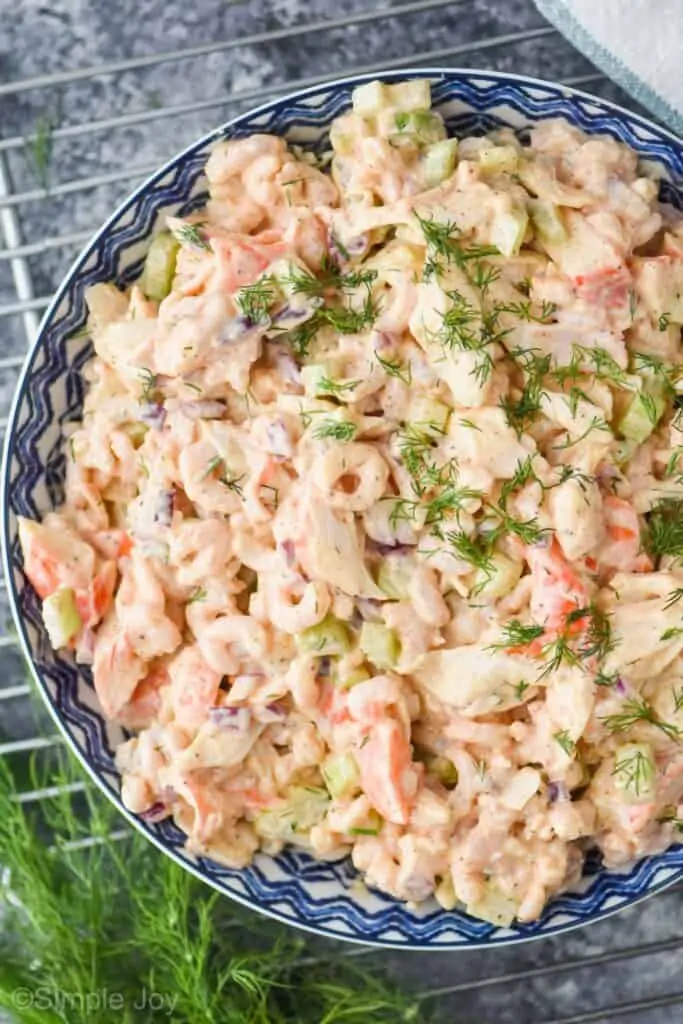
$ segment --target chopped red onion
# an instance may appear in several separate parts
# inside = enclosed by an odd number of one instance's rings
[[[175,496],[175,492],[172,490],[164,490],[160,491],[157,497],[153,519],[154,523],[161,526],[166,527],[171,526]]]
[[[248,335],[256,333],[260,335],[264,333],[271,324],[270,317],[256,325],[249,317],[241,315],[232,319],[223,327],[219,339],[221,343],[227,344],[245,340]]]
[[[200,400],[184,401],[180,403],[180,408],[184,415],[193,420],[204,419],[219,419],[224,416],[226,409],[226,403],[217,399]]]
[[[312,297],[304,304],[297,308],[286,305],[277,312],[273,320],[274,325],[285,328],[289,330],[310,319],[316,310],[321,305],[323,300],[318,297]]]
[[[362,255],[367,249],[369,242],[369,235],[365,233],[342,242],[330,231],[328,238],[328,248],[331,255],[339,262],[345,263],[349,261],[349,257]]]
[[[269,449],[270,453],[278,457],[285,458],[291,458],[294,452],[293,445],[285,424],[282,420],[278,419],[268,424],[266,431]]]
[[[254,716],[261,724],[281,723],[287,716],[288,712],[285,706],[279,702],[272,702],[265,706],[253,709]]]
[[[550,781],[548,784],[548,795],[550,803],[561,802],[566,802],[570,800],[570,794],[566,784],[562,781]]]
[[[355,603],[357,609],[365,621],[380,621],[382,617],[381,613],[382,609],[382,602],[376,599],[356,598]]]
[[[291,354],[279,349],[273,353],[272,360],[276,368],[283,378],[290,383],[299,385],[302,381],[300,370]]]
[[[243,732],[247,731],[251,724],[251,713],[249,708],[243,707],[237,707],[221,705],[209,709],[208,717],[211,723],[218,727]]]
[[[143,423],[156,429],[162,429],[166,417],[166,410],[163,404],[156,402],[140,402],[140,417]]]
[[[148,823],[156,823],[161,821],[169,816],[169,811],[165,803],[157,801],[149,808],[138,815],[140,819]]]
[[[626,695],[628,691],[628,688],[624,680],[619,676],[616,681],[614,688],[621,695]]]
[[[394,544],[385,544],[368,538],[366,541],[366,549],[371,553],[375,553],[382,556],[390,554],[410,555],[414,554],[415,548],[410,545],[399,543],[398,541]]]
[[[287,539],[277,544],[284,557],[286,565],[289,568],[293,567],[296,561],[296,553],[294,541]]]

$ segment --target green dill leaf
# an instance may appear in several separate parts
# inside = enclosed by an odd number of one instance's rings
[[[489,646],[491,650],[498,650],[512,648],[522,648],[530,646],[533,642],[543,636],[545,630],[543,626],[535,624],[524,624],[516,618],[503,625],[501,632],[501,640]]]
[[[218,469],[223,466],[224,460],[220,455],[216,455],[208,462],[204,472],[202,475],[202,479],[211,475]]]
[[[236,293],[235,300],[241,314],[248,321],[250,326],[269,325],[271,320],[270,315],[270,310],[276,298],[275,283],[273,277],[267,276],[250,285],[244,286]]]
[[[335,420],[331,418],[320,420],[314,429],[313,434],[314,438],[321,440],[328,439],[347,442],[352,440],[357,432],[357,428],[355,424],[347,421]]]
[[[665,331],[668,327],[671,321],[670,313],[664,313],[659,316],[658,321],[658,330],[661,332]]]
[[[649,724],[657,728],[665,734],[667,738],[676,742],[680,742],[681,736],[681,730],[673,724],[663,721],[653,707],[647,700],[638,698],[630,698],[624,702],[622,711],[600,718],[608,730],[613,733],[622,733],[628,731],[638,724],[643,723]]]
[[[557,732],[553,733],[553,737],[567,756],[572,757],[576,754],[576,744],[569,734],[568,730],[562,730]]]
[[[317,390],[328,393],[335,396],[342,395],[355,389],[362,381],[358,379],[345,381],[336,381],[323,375],[316,384]]]
[[[664,499],[653,508],[647,517],[647,529],[645,539],[646,550],[654,557],[670,556],[676,559],[683,557],[683,502],[673,499]]]
[[[377,351],[375,355],[378,362],[389,376],[396,377],[409,387],[412,382],[412,368],[410,362],[404,364],[397,360],[391,360],[382,358]]]
[[[205,587],[198,586],[189,598],[187,603],[189,604],[197,602],[202,602],[206,600],[208,593]]]
[[[142,389],[140,397],[142,401],[151,401],[155,393],[158,379],[156,375],[149,368],[143,367],[138,370],[138,376],[142,384]]]
[[[516,698],[521,701],[526,693],[526,691],[530,688],[530,684],[524,680],[520,680],[514,687],[514,690]]]
[[[650,789],[655,775],[655,768],[652,760],[639,750],[635,750],[632,754],[626,756],[617,761],[611,774],[619,779],[622,786],[636,796],[639,797]]]
[[[171,231],[178,242],[189,247],[200,250],[209,251],[211,247],[200,232],[201,223],[185,223]]]

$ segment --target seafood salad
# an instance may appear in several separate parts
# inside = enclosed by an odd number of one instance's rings
[[[208,202],[199,213],[169,218],[150,245],[141,278],[125,291],[104,282],[88,290],[88,328],[94,347],[82,420],[66,440],[65,502],[38,522],[19,522],[25,572],[41,599],[50,642],[90,668],[103,713],[127,731],[117,753],[125,806],[149,822],[171,816],[187,836],[187,850],[237,868],[291,843],[324,860],[350,855],[366,884],[412,904],[429,898],[500,925],[537,919],[549,898],[577,883],[587,849],[597,847],[609,869],[675,844],[683,818],[683,215],[658,199],[658,186],[625,145],[554,119],[538,122],[523,140],[506,127],[481,137],[450,139],[424,80],[394,84],[371,82],[354,90],[352,109],[335,120],[322,158],[266,134],[219,142],[207,161]]]

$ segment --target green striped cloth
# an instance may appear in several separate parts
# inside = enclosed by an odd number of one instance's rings
[[[683,75],[680,70],[683,53],[683,0],[535,0],[538,10],[593,62],[677,133],[683,134]]]

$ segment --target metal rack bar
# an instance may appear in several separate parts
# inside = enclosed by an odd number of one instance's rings
[[[233,49],[283,41],[304,35],[335,30],[368,23],[390,17],[397,17],[407,14],[462,5],[470,0],[417,0],[411,3],[398,4],[394,7],[362,11],[334,19],[327,19],[310,23],[298,23],[294,25],[187,48],[103,63],[97,66],[76,69],[39,76],[0,85],[0,96],[42,88],[50,88],[93,77],[157,66],[161,64],[204,56]]]
[[[618,949],[588,957],[547,964],[534,968],[495,975],[429,990],[421,994],[418,998],[429,999],[522,981],[527,981],[552,975],[593,968],[611,963],[630,960],[683,948],[683,937],[622,949]]]
[[[667,1008],[683,1004],[683,992],[668,996],[656,997],[649,999],[628,1002],[603,1009],[566,1017],[548,1019],[538,1024],[600,1024],[611,1017],[631,1015],[638,1013],[660,1008]]]
[[[472,52],[488,50],[503,46],[534,40],[556,34],[556,30],[549,27],[541,27],[434,50],[416,57],[414,54],[357,67],[353,71],[358,74],[371,73],[383,69],[398,69],[412,65],[416,62],[437,62],[446,58]],[[151,174],[158,167],[156,163],[88,177],[55,185],[49,189],[36,189],[0,196],[0,206],[15,206],[44,199],[71,194],[83,190]],[[263,98],[275,92],[288,91],[321,83],[328,79],[329,74],[302,78],[263,89],[232,93],[233,102]]]

